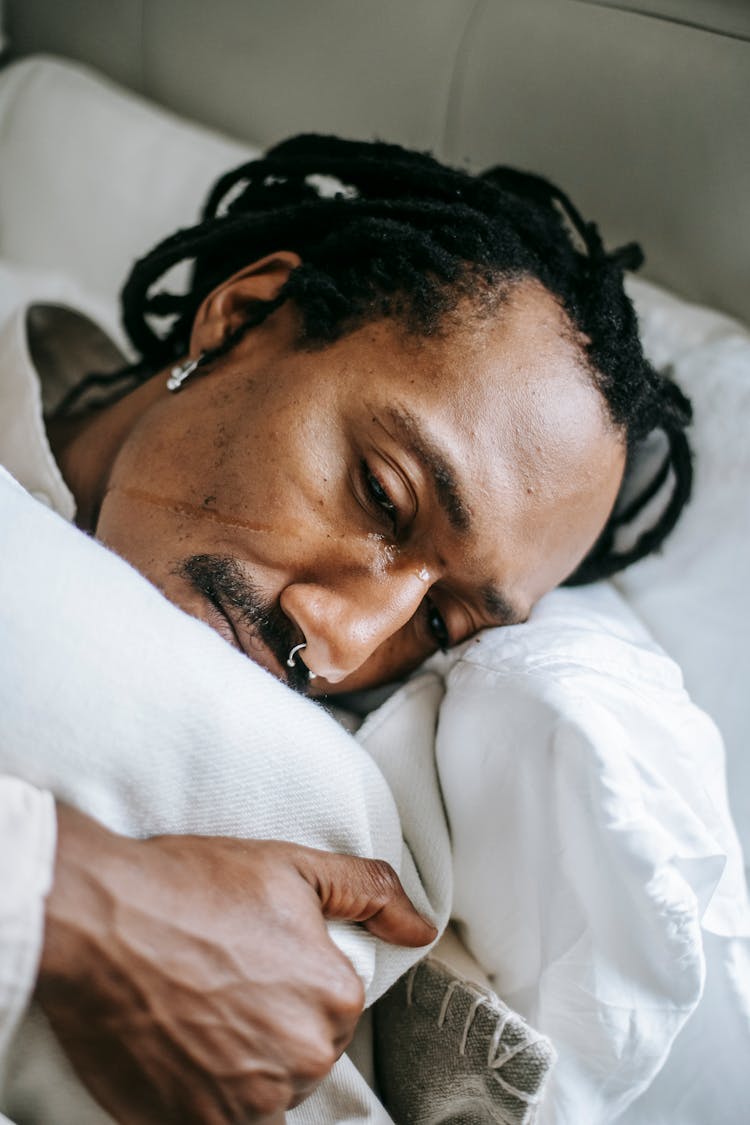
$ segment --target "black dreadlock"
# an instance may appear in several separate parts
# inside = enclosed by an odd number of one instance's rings
[[[398,317],[413,334],[433,335],[462,298],[470,296],[481,309],[520,278],[536,278],[555,296],[587,343],[580,344],[591,374],[627,444],[629,466],[637,446],[656,429],[665,433],[669,452],[657,473],[628,504],[615,509],[597,543],[566,583],[578,584],[606,577],[657,548],[671,530],[690,494],[692,478],[691,450],[684,430],[691,418],[690,403],[670,378],[656,371],[643,356],[634,309],[623,288],[623,270],[638,268],[643,258],[636,243],[607,254],[595,224],[585,221],[564,193],[541,177],[496,166],[478,177],[443,166],[430,156],[383,143],[352,142],[326,136],[302,135],[279,144],[266,154],[223,175],[211,191],[198,224],[173,234],[135,264],[122,292],[124,325],[144,361],[130,372],[142,378],[186,354],[193,320],[202,301],[218,284],[251,262],[282,248],[296,251],[302,259],[274,301],[257,304],[243,327],[205,359],[215,359],[286,300],[293,300],[301,318],[300,347],[324,346],[363,323],[382,316]],[[626,551],[615,548],[616,533],[638,515],[671,475],[674,483],[663,513]],[[150,290],[172,267],[187,260],[193,263],[188,291],[178,294]],[[148,321],[153,316],[173,318],[162,335]],[[339,186],[331,193],[320,190],[320,177]]]

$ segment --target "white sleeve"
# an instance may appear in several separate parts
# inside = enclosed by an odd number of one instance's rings
[[[43,937],[44,901],[52,881],[56,836],[55,808],[51,794],[36,788],[17,778],[0,775],[0,1070],[10,1041],[28,1004],[35,984]]]

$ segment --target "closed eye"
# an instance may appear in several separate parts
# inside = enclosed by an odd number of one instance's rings
[[[361,466],[362,477],[366,492],[373,508],[378,510],[388,521],[394,533],[398,531],[398,511],[385,488],[366,461],[362,459]]]

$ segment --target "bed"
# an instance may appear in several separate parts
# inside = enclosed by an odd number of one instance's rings
[[[427,0],[365,4],[221,0],[206,22],[204,7],[190,0],[58,5],[29,0],[6,5],[7,66],[0,76],[0,293],[5,313],[29,294],[89,309],[119,339],[114,301],[129,263],[166,231],[190,221],[212,179],[247,153],[294,131],[310,129],[395,139],[477,167],[501,160],[549,174],[600,221],[609,242],[637,237],[647,250],[647,281],[631,282],[648,352],[657,363],[670,363],[696,405],[697,488],[690,508],[661,556],[644,561],[589,598],[583,613],[571,593],[548,604],[523,633],[489,640],[435,671],[448,691],[440,704],[436,753],[453,842],[454,914],[466,945],[500,994],[554,1040],[561,1061],[538,1120],[554,1122],[740,1122],[750,1101],[744,1058],[750,1045],[747,905],[727,797],[744,852],[750,855],[750,767],[745,750],[750,710],[745,686],[750,672],[750,461],[745,434],[750,398],[750,258],[744,232],[750,217],[750,142],[745,122],[750,95],[750,16],[742,3],[615,3]],[[718,725],[727,760],[708,721],[687,708],[674,672],[647,668],[652,636],[677,661],[691,695]],[[617,710],[591,672],[610,660],[629,703],[618,729],[607,727]],[[636,712],[645,722],[641,757],[633,753],[633,730],[619,754],[611,749]],[[626,814],[633,820],[627,842],[591,862]],[[575,739],[566,758],[558,744],[565,723],[588,732],[585,755]],[[607,803],[627,780],[641,811]],[[664,929],[665,903],[681,911],[677,938]],[[623,672],[623,650],[639,652],[639,678]],[[553,900],[565,922],[563,939],[542,908]],[[546,852],[536,844],[551,816],[559,827]],[[516,716],[502,739],[490,735],[499,713]],[[554,718],[549,736],[540,736],[539,701]],[[674,731],[682,724],[685,757],[676,770]],[[570,700],[600,701],[581,719]],[[617,1012],[644,1017],[625,1034]],[[479,843],[471,828],[479,820],[494,827]],[[662,743],[652,733],[665,713],[671,716]],[[559,698],[558,685],[573,673],[576,689]],[[556,741],[558,769],[550,772],[550,738]],[[148,104],[108,83],[109,78],[150,100]],[[529,712],[518,703],[531,682]],[[533,747],[519,762],[518,744]]]

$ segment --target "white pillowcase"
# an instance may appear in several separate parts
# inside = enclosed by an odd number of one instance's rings
[[[676,665],[656,645],[612,586],[555,591],[540,602],[525,625],[485,632],[450,663],[437,734],[437,763],[451,834],[454,863],[454,915],[462,937],[503,999],[552,1040],[559,1055],[542,1111],[542,1121],[559,1125],[612,1122],[633,1103],[633,1122],[660,1121],[656,1111],[685,1096],[685,1069],[692,1075],[694,1087],[676,1119],[683,1125],[736,1119],[722,1111],[750,1097],[746,1060],[750,1049],[750,966],[748,959],[750,924],[741,852],[727,807],[722,742],[711,720],[690,703]],[[682,1069],[665,1065],[676,1037]]]
[[[695,417],[690,436],[695,450],[695,480],[693,497],[661,552],[622,572],[616,579],[617,586],[660,643],[680,663],[690,695],[715,718],[725,740],[730,799],[746,857],[750,857],[750,754],[746,751],[750,723],[750,529],[750,331],[736,321],[716,312],[686,303],[643,281],[632,279],[630,288],[638,310],[646,352],[657,365],[672,364],[674,378],[692,399]]]
[[[209,186],[221,172],[252,155],[252,150],[166,112],[76,64],[40,57],[13,64],[0,73],[0,257],[29,268],[65,272],[100,305],[105,301],[113,311],[96,315],[110,327],[115,318],[114,301],[134,259],[165,235],[194,221]],[[744,431],[750,410],[750,334],[731,319],[683,302],[644,282],[632,282],[648,354],[658,363],[674,363],[676,376],[695,401],[696,486],[694,499],[662,553],[627,571],[616,580],[621,591],[684,670],[689,691],[717,720],[728,747],[730,786],[735,816],[750,855],[750,758],[744,746],[750,724],[750,596],[746,577],[750,572],[750,447]]]
[[[176,229],[193,224],[208,190],[221,173],[256,155],[258,151],[184,120],[121,88],[81,66],[40,56],[12,64],[0,73],[0,152],[3,174],[0,178],[0,256],[16,264],[70,273],[81,286],[114,302],[135,259]]]
[[[741,955],[734,950],[734,986],[727,983],[728,934],[744,925],[744,894],[738,876],[738,854],[723,797],[721,748],[711,724],[690,706],[671,667],[610,589],[557,592],[541,604],[527,626],[487,634],[449,662],[448,695],[441,713],[437,755],[454,837],[458,913],[466,920],[465,936],[503,995],[554,1037],[562,1055],[555,1099],[572,1121],[591,1120],[597,1102],[605,1120],[652,1076],[702,990],[706,948],[717,958],[719,987],[745,989]],[[35,294],[83,305],[111,327],[115,297],[134,258],[178,226],[191,223],[209,186],[222,171],[246,158],[250,150],[175,117],[72,64],[37,58],[0,72],[0,252],[14,267],[0,274],[0,306]],[[695,498],[663,553],[626,572],[617,582],[639,614],[685,669],[689,688],[715,716],[729,744],[733,800],[750,843],[750,763],[742,742],[750,723],[747,589],[750,467],[743,428],[750,392],[750,336],[727,318],[687,305],[642,282],[633,286],[649,352],[658,363],[670,361],[696,405],[697,484]],[[732,1051],[704,1090],[731,1089]],[[712,900],[724,856],[729,856],[727,872]],[[728,1028],[740,1007],[725,1004]]]
[[[118,87],[80,65],[41,56],[13,64],[0,72],[0,257],[29,269],[65,273],[75,282],[75,303],[90,309],[111,329],[115,318],[114,300],[134,259],[166,234],[193,222],[208,188],[221,172],[254,154],[253,150],[186,121]],[[689,691],[716,719],[726,741],[732,802],[747,854],[750,850],[750,756],[744,750],[750,722],[750,612],[750,447],[744,431],[750,411],[750,333],[730,318],[685,303],[638,279],[631,283],[649,356],[658,364],[673,363],[676,377],[695,402],[696,485],[694,498],[662,552],[627,571],[616,579],[621,592],[684,670]]]

